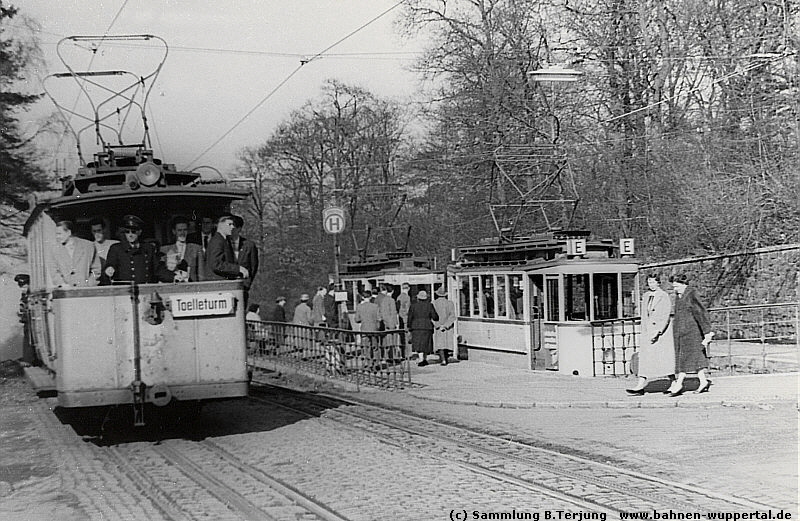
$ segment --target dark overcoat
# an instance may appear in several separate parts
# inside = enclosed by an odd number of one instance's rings
[[[428,300],[418,300],[411,303],[409,310],[407,327],[412,333],[411,341],[414,351],[419,353],[430,354],[433,352],[433,322],[439,320],[439,316],[434,307]]]
[[[206,252],[204,280],[217,280],[234,279],[238,278],[240,274],[239,265],[236,261],[230,242],[218,232],[213,235],[209,241]]]
[[[684,291],[682,296],[677,297],[675,305],[674,328],[673,332],[675,345],[676,361],[676,373],[694,373],[701,369],[708,367],[707,353],[702,344],[703,337],[711,331],[711,327],[708,312],[700,300],[698,291],[688,286]]]
[[[253,241],[241,236],[240,235],[239,246],[239,251],[236,260],[240,266],[244,267],[248,270],[249,278],[245,280],[245,288],[248,290],[256,276],[259,266],[258,250],[257,246]]]

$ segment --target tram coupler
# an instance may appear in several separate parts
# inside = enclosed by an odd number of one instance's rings
[[[134,424],[137,427],[145,425],[144,418],[144,411],[146,391],[146,385],[144,382],[136,380],[131,383],[131,387],[133,394]]]

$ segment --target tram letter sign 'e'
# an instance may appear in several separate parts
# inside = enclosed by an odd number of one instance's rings
[[[323,227],[326,232],[330,234],[338,234],[345,230],[345,216],[344,209],[340,207],[328,207],[323,212]]]
[[[621,256],[633,256],[635,253],[634,242],[634,238],[622,238],[619,242],[619,248]]]

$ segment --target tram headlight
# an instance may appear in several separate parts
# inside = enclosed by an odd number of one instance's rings
[[[158,184],[162,177],[162,172],[160,167],[154,163],[149,161],[146,161],[138,166],[136,170],[136,178],[141,185],[149,187]]]

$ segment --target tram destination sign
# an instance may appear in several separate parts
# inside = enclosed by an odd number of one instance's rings
[[[174,294],[169,296],[170,300],[172,316],[177,318],[184,317],[191,317],[217,315],[227,315],[235,313],[235,299],[232,293],[226,292],[219,293],[202,293]]]

